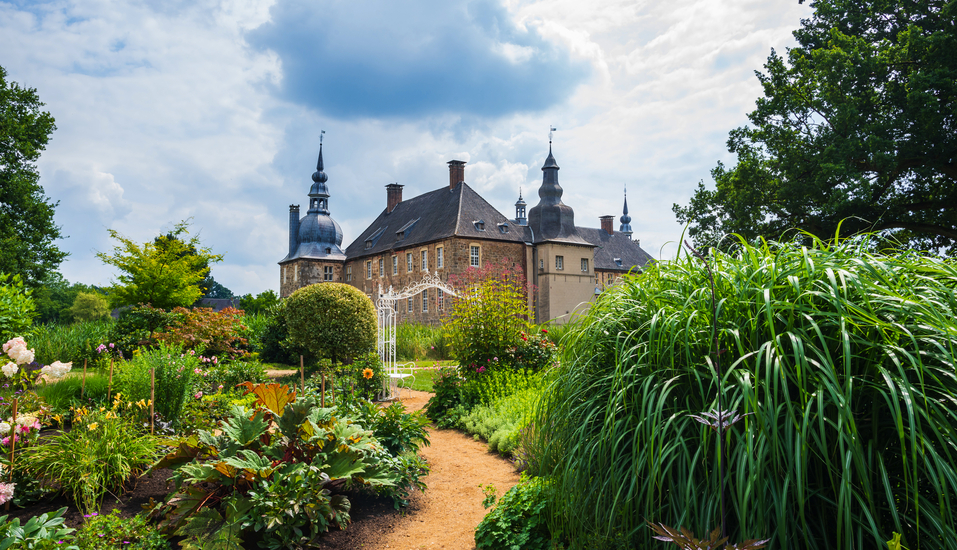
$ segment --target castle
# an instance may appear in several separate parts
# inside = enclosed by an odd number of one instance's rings
[[[507,260],[521,267],[530,280],[528,300],[537,322],[564,323],[579,304],[590,301],[620,276],[633,270],[639,272],[652,259],[632,237],[626,196],[618,232],[613,229],[614,216],[601,216],[599,229],[575,226],[573,209],[561,201],[563,192],[558,180],[559,167],[553,155],[550,141],[537,205],[529,209],[520,194],[513,219],[508,219],[465,183],[465,161],[449,160],[449,185],[404,201],[401,184],[386,184],[386,208],[344,251],[341,247],[343,236],[340,226],[330,217],[328,179],[323,166],[322,143],[309,195],[309,210],[301,219],[299,205],[289,206],[289,252],[280,262],[280,293],[283,298],[300,288],[320,282],[343,282],[358,288],[374,299],[391,287],[399,290],[433,272],[443,280],[472,268]],[[398,322],[437,323],[447,307],[447,297],[434,287],[397,305]]]

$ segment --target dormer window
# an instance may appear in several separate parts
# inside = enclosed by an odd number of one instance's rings
[[[326,247],[325,250],[326,254],[331,254],[332,249],[330,248],[332,247]]]
[[[509,232],[509,224],[507,223],[499,223],[498,226],[500,233],[504,234]]]
[[[476,230],[481,231],[485,231],[485,224],[484,220],[476,220],[478,221],[473,221],[474,227],[475,225]]]
[[[419,220],[421,218],[417,218],[410,221],[404,225],[396,232],[396,236],[397,240],[403,240]]]
[[[371,235],[365,240],[365,249],[367,250],[372,248],[382,234],[385,228],[379,228]]]
[[[622,266],[622,259],[620,258],[614,258],[614,261],[617,266],[620,267]]]

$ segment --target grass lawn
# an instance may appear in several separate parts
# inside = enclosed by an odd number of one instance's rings
[[[423,360],[414,362],[416,366],[413,370],[415,378],[414,382],[410,379],[405,379],[400,382],[400,386],[404,388],[409,388],[419,391],[433,392],[433,378],[438,375],[439,367],[452,366],[453,362],[448,360],[444,361]],[[409,361],[397,361],[401,365],[409,363]],[[408,372],[404,368],[401,372]]]

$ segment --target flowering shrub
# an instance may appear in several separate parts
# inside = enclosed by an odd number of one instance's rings
[[[171,547],[165,537],[152,525],[148,521],[143,513],[130,518],[123,518],[119,516],[119,510],[115,509],[109,514],[99,514],[95,512],[85,515],[86,520],[78,530],[73,541],[81,548],[103,550],[119,549],[128,550],[167,550]]]
[[[536,372],[557,364],[557,349],[555,344],[547,337],[548,329],[542,329],[537,333],[521,333],[520,342],[507,350],[508,361],[513,368],[530,370]]]
[[[519,345],[521,335],[529,332],[531,313],[528,308],[526,278],[520,267],[505,260],[497,264],[491,264],[480,270],[469,270],[463,275],[450,277],[449,281],[457,290],[459,295],[452,300],[451,311],[442,323],[448,348],[460,365],[466,366],[487,367],[491,359],[497,362],[506,360],[508,350]]]

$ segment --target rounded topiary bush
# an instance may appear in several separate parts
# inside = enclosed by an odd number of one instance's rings
[[[535,423],[540,474],[554,476],[555,490],[550,519],[574,544],[597,548],[654,547],[646,521],[687,528],[701,538],[721,523],[718,440],[713,429],[690,416],[717,410],[720,383],[716,361],[722,365],[725,408],[746,416],[726,431],[725,485],[729,542],[770,538],[769,548],[843,549],[880,548],[898,532],[907,547],[957,549],[957,264],[911,252],[876,255],[867,239],[833,245],[739,243],[732,253],[712,252],[707,260],[714,274],[718,314],[714,324],[709,278],[701,260],[686,256],[656,265],[606,291],[584,318],[579,332],[566,338],[563,360]]]
[[[307,349],[318,358],[328,358],[337,363],[375,349],[377,324],[375,310],[370,298],[354,287],[340,283],[319,283],[299,289],[285,300],[284,310],[289,337],[293,344]]]

